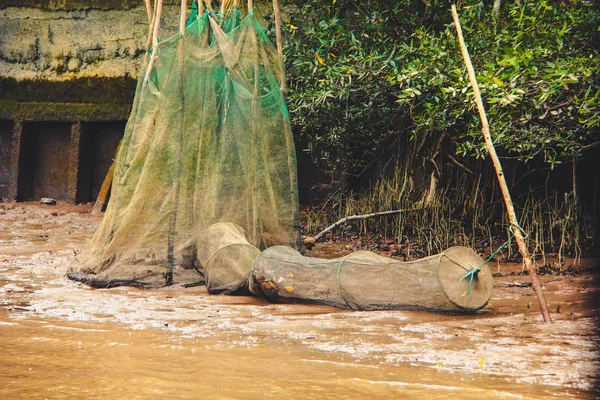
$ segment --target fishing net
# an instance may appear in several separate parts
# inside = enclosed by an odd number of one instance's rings
[[[493,284],[492,274],[485,262],[472,250],[465,247],[452,247],[439,254],[410,262],[401,262],[366,251],[359,251],[340,258],[326,260],[303,256],[294,249],[283,246],[274,246],[262,252],[252,269],[251,291],[273,302],[304,302],[324,304],[348,309],[365,310],[415,309],[454,312],[474,312],[485,306],[491,296]]]
[[[196,270],[206,267],[198,257],[198,238],[209,241],[207,228],[218,221],[239,225],[252,246],[262,249],[277,243],[301,249],[295,153],[288,113],[282,93],[283,73],[282,61],[252,12],[242,19],[240,11],[233,8],[227,11],[227,17],[207,12],[189,19],[184,35],[178,34],[159,43],[154,64],[146,58],[140,74],[132,110],[116,160],[110,201],[101,224],[76,265],[69,273],[69,277],[97,286],[126,284],[158,286],[172,281],[182,283],[200,279]],[[233,290],[215,285],[216,290]],[[213,272],[211,279],[219,280]]]
[[[281,89],[284,84],[282,59],[269,41],[252,12],[243,19],[235,4],[219,13],[207,12],[192,15],[186,24],[183,18],[179,34],[160,42],[154,29],[152,55],[145,57],[130,118],[115,163],[111,199],[101,225],[67,276],[95,287],[109,287],[123,285],[146,287],[175,283],[194,284],[205,282],[210,293],[240,293],[248,290],[271,301],[320,303],[344,308],[368,310],[409,308],[461,312],[471,312],[482,308],[491,297],[492,273],[479,256],[467,248],[453,247],[440,254],[411,262],[400,262],[362,250],[332,261],[306,257],[296,250],[302,249],[297,192],[295,153],[288,115]],[[159,21],[162,1],[158,0],[155,19]]]

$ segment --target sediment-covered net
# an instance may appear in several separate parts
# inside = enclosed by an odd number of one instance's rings
[[[238,225],[230,223],[220,223],[209,226],[197,240],[197,255],[195,264],[200,268],[202,273],[205,277],[205,282],[209,293],[213,294],[220,293],[226,294],[247,292],[252,266],[260,254],[260,250],[247,241],[244,230]]]
[[[227,11],[228,19],[205,13],[190,20],[183,35],[178,34],[158,44],[156,61],[145,80],[148,56],[141,71],[132,111],[116,161],[110,202],[100,226],[69,276],[87,282],[137,283],[155,285],[165,285],[165,275],[173,269],[175,283],[199,279],[193,264],[196,257],[196,240],[214,222],[228,222],[242,226],[251,244],[261,249],[277,244],[301,248],[295,153],[288,114],[280,87],[284,79],[281,59],[251,12],[243,20],[238,9]]]
[[[369,310],[416,309],[455,312],[474,312],[485,306],[492,294],[493,280],[490,269],[474,251],[465,247],[452,247],[439,254],[409,262],[401,262],[366,251],[358,251],[343,257],[327,260],[303,256],[295,250],[284,246],[274,246],[262,252],[252,268],[251,292],[275,302],[307,302],[324,304],[348,309]]]

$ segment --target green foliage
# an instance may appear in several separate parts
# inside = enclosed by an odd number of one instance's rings
[[[398,127],[402,126],[405,118],[396,103],[396,90],[388,81],[392,63],[396,54],[394,41],[380,29],[388,20],[376,12],[367,17],[357,10],[333,6],[324,8],[321,0],[304,3],[299,15],[295,16],[287,25],[289,38],[285,49],[290,86],[288,101],[292,122],[298,136],[304,139],[311,153],[327,162],[332,171],[349,171],[380,156],[379,151],[399,132]]]
[[[406,0],[395,2],[376,1],[344,2],[314,0],[302,3],[286,22],[287,45],[285,49],[290,86],[288,101],[295,132],[308,143],[308,151],[329,163],[331,170],[355,171],[380,158],[385,150],[397,146],[399,137],[409,137],[418,142],[435,133],[448,132],[456,143],[457,155],[485,157],[480,125],[447,4],[433,1],[428,4]],[[525,161],[540,157],[551,166],[580,155],[587,144],[599,140],[600,112],[600,11],[595,2],[573,1],[527,1],[505,4],[498,15],[493,14],[491,5],[467,0],[458,6],[461,22],[487,110],[494,141],[501,153]]]

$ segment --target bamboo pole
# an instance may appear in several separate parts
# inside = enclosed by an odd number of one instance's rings
[[[185,33],[186,17],[187,0],[182,0],[181,4],[180,15],[180,36],[184,36]]]
[[[278,54],[280,59],[281,67],[281,81],[280,88],[282,92],[285,92],[286,88],[285,70],[283,58],[283,48],[281,28],[281,20],[279,4],[279,0],[272,0],[273,6],[274,15],[276,31],[276,42]]]
[[[150,13],[149,18],[149,26],[147,40],[145,49],[146,51],[145,57],[149,56],[148,55],[148,52],[150,49],[152,45],[153,31],[154,30],[155,16],[154,12],[152,10],[156,10],[157,4],[157,0],[154,1],[154,8],[151,7],[148,0],[147,7],[147,11],[151,12]]]
[[[152,16],[153,18],[152,8],[150,2],[150,0],[145,0],[145,4],[147,13],[147,16],[149,24],[152,22]]]
[[[467,69],[475,100],[481,120],[482,126],[482,131],[488,152],[492,160],[503,196],[509,221],[513,229],[512,230],[516,240],[526,268],[532,281],[532,287],[537,297],[543,318],[546,323],[551,323],[552,321],[548,308],[547,303],[532,260],[525,242],[525,234],[519,224],[505,177],[490,134],[489,125],[474,71],[464,40],[460,23],[455,5],[453,3],[451,10],[460,44],[461,50]]]
[[[278,53],[280,57],[283,57],[282,39],[281,30],[281,19],[280,14],[279,1],[277,0],[273,0],[273,7],[275,20],[276,32],[276,42]]]
[[[179,100],[180,125],[179,128],[178,144],[176,148],[177,152],[175,157],[178,172],[173,183],[174,187],[173,194],[171,215],[167,243],[168,251],[167,260],[166,285],[171,285],[173,282],[173,274],[175,262],[175,238],[177,227],[177,215],[179,208],[181,169],[181,164],[184,130],[184,73],[184,54],[185,48],[184,44],[185,38],[184,39],[186,18],[187,0],[181,0],[180,30],[179,30],[181,37],[179,42],[178,57]]]
[[[260,248],[265,247],[262,228],[262,212],[259,201],[258,192],[257,161],[258,163],[257,150],[258,146],[257,143],[258,129],[256,121],[259,113],[259,52],[256,25],[253,20],[252,28],[252,50],[253,60],[254,82],[253,88],[252,111],[250,124],[251,132],[251,177],[252,181],[251,186],[251,190],[252,228],[251,236],[253,244]],[[248,0],[249,13],[251,12],[252,0]]]
[[[145,76],[146,81],[149,78],[152,70],[157,56],[158,48],[158,30],[160,25],[160,21],[162,9],[163,0],[158,0],[157,5],[155,11],[153,28],[152,41],[152,53]]]

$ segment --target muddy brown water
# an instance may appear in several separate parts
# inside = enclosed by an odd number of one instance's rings
[[[100,219],[89,214],[89,207],[0,204],[0,398],[195,398],[238,399],[287,398],[291,399],[388,398],[594,398],[598,397],[600,362],[600,310],[597,260],[586,260],[588,269],[582,276],[573,277],[542,276],[552,311],[555,324],[542,324],[532,289],[518,287],[527,277],[505,276],[496,279],[492,300],[480,314],[466,316],[407,311],[354,312],[313,305],[272,305],[251,297],[209,296],[202,287],[184,289],[178,286],[156,290],[125,288],[94,290],[64,278],[66,268],[94,231]],[[321,254],[340,250],[324,243],[317,248]],[[519,271],[519,265],[499,265],[500,272]]]

